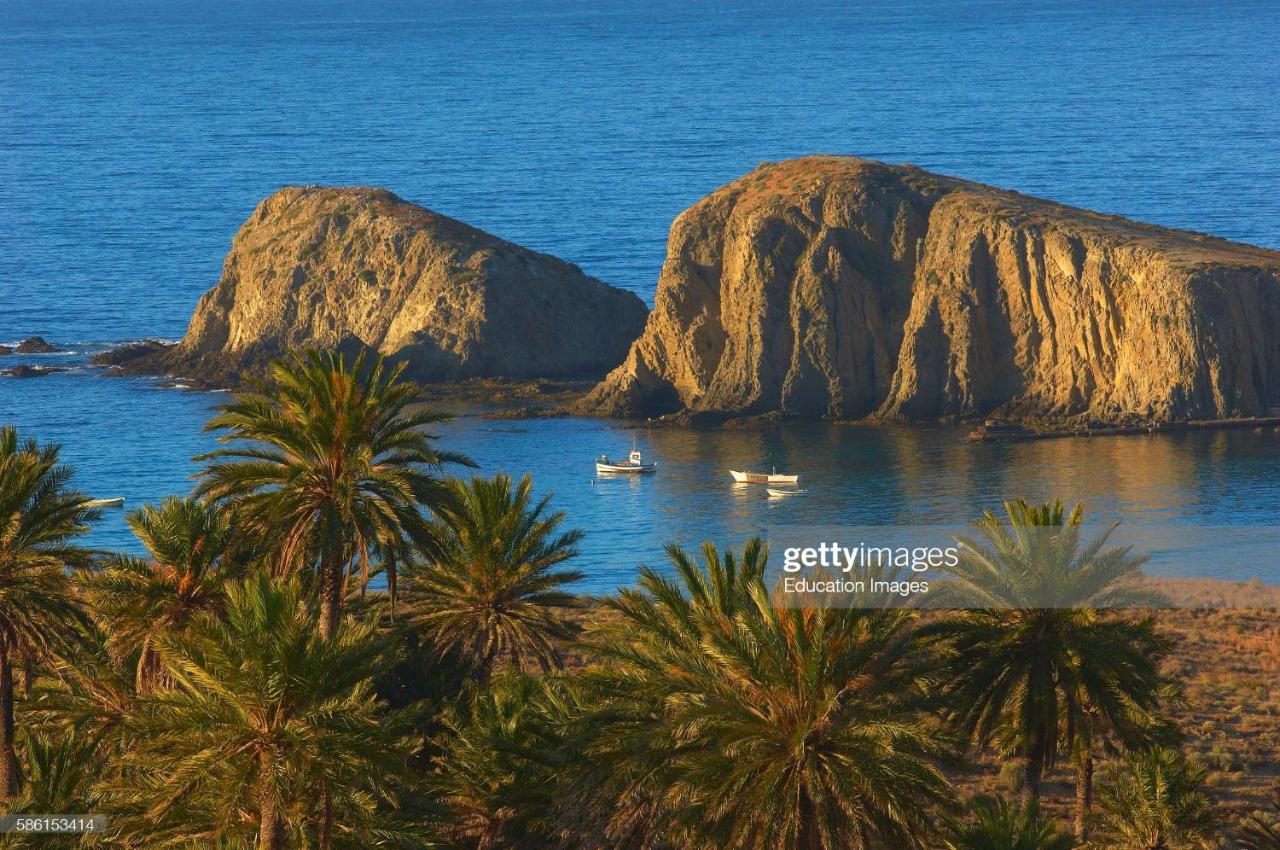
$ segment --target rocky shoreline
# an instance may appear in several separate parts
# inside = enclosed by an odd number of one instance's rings
[[[526,380],[493,378],[419,384],[422,403],[448,402],[482,404],[494,407],[477,415],[496,421],[536,420],[578,416],[597,417],[582,405],[598,384],[593,381]],[[1049,439],[1168,434],[1208,430],[1252,429],[1280,431],[1280,416],[1247,417],[1113,424],[1066,419],[1034,418],[1019,421],[954,417],[944,424],[975,425],[966,438],[972,443],[1015,442]],[[659,428],[749,430],[783,427],[789,423],[819,421],[850,426],[884,424],[872,420],[816,417],[778,411],[741,416],[723,411],[682,411],[654,417],[620,417],[623,428],[637,429]],[[155,377],[163,373],[164,355],[176,346],[172,343],[150,340],[126,344],[91,357],[91,364],[106,368],[108,377]],[[170,383],[199,391],[231,391],[247,388],[264,374],[219,369],[194,375],[165,374]],[[0,376],[31,377],[67,371],[63,368],[23,365],[0,371]]]
[[[459,402],[507,405],[485,413],[487,419],[522,419],[551,418],[569,415],[566,408],[595,385],[595,381],[568,381],[537,379],[476,378],[456,381],[419,383],[421,402]],[[160,375],[191,389],[205,391],[231,391],[250,388],[256,380],[267,377],[265,368],[246,371],[221,368],[195,372],[169,373],[167,358],[177,345],[156,340],[130,343],[95,355],[89,359],[93,365],[105,368],[107,377],[155,377]]]
[[[968,434],[968,442],[1013,442],[1046,439],[1168,434],[1193,431],[1243,429],[1280,431],[1280,416],[1230,418],[1210,420],[1191,420],[1147,423],[1139,425],[1111,425],[1095,423],[1055,426],[1049,423],[1020,424],[995,420],[988,420]]]

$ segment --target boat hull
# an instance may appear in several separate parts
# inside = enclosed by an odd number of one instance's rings
[[[798,484],[799,475],[787,475],[745,472],[730,470],[730,474],[737,483],[765,484]]]
[[[656,471],[656,464],[631,465],[623,464],[606,464],[598,462],[595,465],[597,474],[648,474]]]
[[[780,489],[772,487],[767,487],[766,490],[767,494],[772,497],[782,497],[799,495],[803,495],[806,491],[801,489]]]

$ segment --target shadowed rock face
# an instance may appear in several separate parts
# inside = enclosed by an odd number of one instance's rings
[[[1280,399],[1280,253],[1081,210],[924,171],[853,158],[815,157],[764,165],[688,209],[674,221],[652,315],[626,360],[577,405],[580,412],[619,416],[657,415],[681,410],[749,414],[777,411],[824,417],[926,420],[994,414],[1041,420],[1145,421],[1261,414]]]
[[[405,201],[385,190],[286,187],[263,201],[235,236],[218,284],[202,297],[183,340],[175,347],[131,366],[225,381],[260,371],[268,360],[292,348],[368,348],[408,363],[408,375],[421,381],[449,381],[473,378],[597,378],[620,363],[642,328],[647,311],[639,297],[586,276],[577,266],[518,246]]]

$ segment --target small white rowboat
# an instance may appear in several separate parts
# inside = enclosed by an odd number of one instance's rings
[[[764,484],[798,484],[799,475],[787,475],[777,474],[776,471],[769,473],[745,472],[730,470],[730,473],[735,481],[739,483]]]
[[[641,474],[652,473],[656,471],[656,463],[644,463],[641,452],[633,448],[627,461],[611,461],[607,455],[602,455],[595,463],[597,474]]]
[[[122,506],[126,500],[122,497],[113,498],[93,499],[86,501],[87,507],[94,508],[117,507]]]
[[[781,497],[806,494],[807,490],[803,489],[794,489],[796,488],[787,489],[767,487],[766,492],[771,497]]]

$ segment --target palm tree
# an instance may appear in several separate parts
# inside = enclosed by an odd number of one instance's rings
[[[136,708],[137,698],[136,685],[137,653],[121,657],[108,649],[109,639],[94,621],[88,620],[81,624],[74,642],[74,652],[62,657],[50,658],[47,664],[48,675],[40,677],[27,700],[23,701],[21,718],[28,731],[52,739],[74,734],[79,742],[97,747],[101,755],[130,746],[122,732]]]
[[[562,612],[577,605],[573,596],[560,588],[583,577],[583,573],[558,567],[576,554],[581,531],[558,531],[565,517],[562,512],[548,513],[549,496],[533,503],[531,478],[526,474],[514,488],[509,476],[500,474],[490,479],[475,477],[468,482],[451,480],[432,535],[438,544],[438,556],[421,566],[406,569],[404,593],[408,618],[431,637],[438,655],[456,652],[473,665],[483,678],[496,664],[509,663],[520,669],[560,667],[562,659],[554,641],[570,637],[574,630]]]
[[[82,493],[67,488],[72,470],[59,462],[59,448],[54,445],[40,446],[33,440],[21,441],[15,428],[0,428],[0,802],[12,798],[19,789],[19,769],[15,747],[13,671],[16,660],[45,657],[55,651],[85,617],[73,594],[67,574],[67,568],[86,564],[87,552],[75,546],[75,540],[89,530],[89,523],[97,516]]]
[[[669,850],[693,846],[692,839],[670,820],[661,782],[646,770],[646,759],[651,753],[643,728],[661,721],[654,705],[665,698],[659,689],[665,680],[657,669],[648,671],[649,693],[613,690],[610,682],[591,667],[580,677],[586,685],[587,703],[566,743],[571,769],[558,816],[583,850]],[[601,618],[589,633],[587,646],[597,665],[605,663],[602,650],[625,648],[631,632],[637,630],[677,643],[682,654],[697,656],[702,627],[694,620],[728,620],[752,605],[750,589],[763,581],[768,553],[760,537],[749,539],[740,556],[731,550],[721,553],[711,541],[703,544],[701,562],[672,542],[665,547],[676,581],[644,565],[636,588],[622,588],[616,597],[605,602],[606,609],[622,615]]]
[[[11,803],[7,814],[87,813],[95,811],[92,788],[96,773],[101,767],[104,759],[97,742],[71,732],[55,736],[28,731],[24,736],[23,747],[26,757],[28,772],[22,792]],[[83,837],[77,834],[57,835],[53,834],[27,835],[13,833],[0,837],[0,848],[44,848],[48,850],[84,847]]]
[[[1076,773],[1076,793],[1074,819],[1075,835],[1082,841],[1088,838],[1094,793],[1095,753],[1098,748],[1112,757],[1120,756],[1129,751],[1164,746],[1177,746],[1181,741],[1182,735],[1180,729],[1167,713],[1170,708],[1186,706],[1181,683],[1165,676],[1160,682],[1152,682],[1156,689],[1149,700],[1121,699],[1113,711],[1105,711],[1100,707],[1090,688],[1083,688],[1074,701],[1080,708],[1072,744]],[[1146,655],[1162,666],[1171,649],[1171,643],[1163,638],[1158,638],[1145,649]]]
[[[164,683],[167,678],[155,647],[158,637],[179,632],[199,613],[222,611],[227,581],[244,573],[245,565],[234,556],[235,534],[229,512],[217,505],[196,500],[169,497],[158,507],[148,505],[127,515],[126,522],[151,556],[148,560],[117,554],[107,559],[104,571],[89,574],[85,579],[95,616],[103,622],[111,650],[119,656],[137,654],[135,689],[141,693]]]
[[[1115,771],[1100,793],[1100,819],[1106,847],[1112,850],[1204,850],[1217,846],[1213,836],[1215,821],[1210,802],[1201,788],[1205,774],[1202,769],[1188,765],[1177,751],[1165,747],[1136,752],[1123,767]]]
[[[1245,818],[1241,823],[1238,841],[1239,850],[1280,850],[1280,805],[1277,805],[1275,815],[1268,815],[1261,812],[1255,812]]]
[[[475,850],[538,850],[554,845],[556,828],[554,820],[556,780],[571,767],[564,741],[564,728],[573,711],[572,697],[564,684],[514,671],[503,671],[487,686],[462,695],[441,717],[443,729],[435,740],[439,750],[431,783],[448,810],[446,835],[453,846]]]
[[[122,658],[107,649],[107,638],[92,620],[83,623],[73,653],[49,659],[46,665],[47,674],[39,677],[29,698],[22,701],[20,717],[26,733],[26,758],[33,763],[21,798],[32,803],[27,812],[104,812],[98,804],[98,790],[118,780],[121,756],[135,746],[128,724],[137,711],[138,695],[135,689],[138,652]],[[37,806],[32,799],[35,794],[49,795],[49,791],[35,791],[35,787],[49,787],[55,774],[51,767],[39,768],[34,763],[41,755],[32,748],[34,740],[55,746],[47,752],[58,756],[49,765],[88,759],[82,766],[90,786],[89,805]]]
[[[592,642],[601,660],[584,676],[593,702],[583,723],[587,733],[581,778],[569,798],[575,807],[602,813],[605,840],[645,833],[680,847],[752,848],[783,847],[801,850],[860,850],[871,846],[918,847],[932,834],[930,812],[950,801],[950,787],[936,765],[944,750],[944,735],[922,715],[928,663],[913,636],[914,612],[902,609],[785,608],[767,592],[762,573],[767,554],[757,539],[741,558],[723,557],[709,544],[701,568],[676,547],[668,548],[678,576],[671,580],[645,567],[638,586],[607,602],[617,622],[603,624]]]
[[[422,427],[448,418],[427,410],[409,411],[418,390],[413,383],[401,380],[404,364],[388,369],[383,359],[367,369],[362,354],[349,364],[341,354],[310,352],[272,363],[274,386],[239,395],[206,425],[208,431],[226,431],[219,441],[245,441],[244,445],[210,452],[196,459],[205,463],[196,494],[237,505],[250,531],[274,543],[276,574],[312,571],[316,576],[321,604],[320,633],[331,637],[337,630],[350,571],[355,568],[367,579],[373,552],[396,548],[406,535],[420,546],[430,546],[430,527],[420,509],[437,505],[442,489],[435,473],[447,462],[471,465],[463,456],[436,450]]]
[[[950,836],[944,845],[949,850],[1072,850],[1078,846],[1074,836],[1060,832],[1052,820],[1042,817],[1036,804],[1025,807],[1017,806],[1002,798],[979,797],[970,802],[973,819],[953,824]]]
[[[959,539],[960,563],[948,571],[955,577],[939,588],[938,601],[963,609],[926,630],[939,640],[951,670],[941,689],[945,711],[953,725],[978,748],[997,743],[1024,762],[1024,795],[1028,804],[1039,798],[1042,777],[1066,751],[1077,755],[1081,829],[1092,797],[1092,750],[1096,738],[1105,734],[1133,741],[1158,724],[1162,702],[1173,686],[1159,669],[1172,644],[1157,633],[1153,618],[1110,613],[1105,609],[1149,605],[1154,598],[1121,582],[1137,574],[1145,559],[1131,554],[1128,548],[1107,546],[1113,526],[1091,541],[1081,544],[1083,509],[1079,504],[1067,515],[1060,502],[1033,507],[1019,500],[1005,503],[1005,519],[988,511],[978,525],[980,537]]]
[[[275,850],[292,845],[331,848],[338,839],[351,843],[412,839],[415,829],[403,826],[395,811],[401,790],[413,783],[406,767],[419,742],[401,733],[406,717],[386,712],[373,691],[373,680],[393,658],[371,625],[346,621],[327,640],[316,632],[313,612],[295,579],[279,584],[263,573],[229,587],[223,616],[201,613],[180,636],[167,632],[155,645],[176,686],[149,694],[129,723],[132,746],[122,757],[122,777],[108,792],[108,799],[123,812],[123,838],[144,838],[146,846],[174,846],[197,838],[255,836],[259,850]]]

